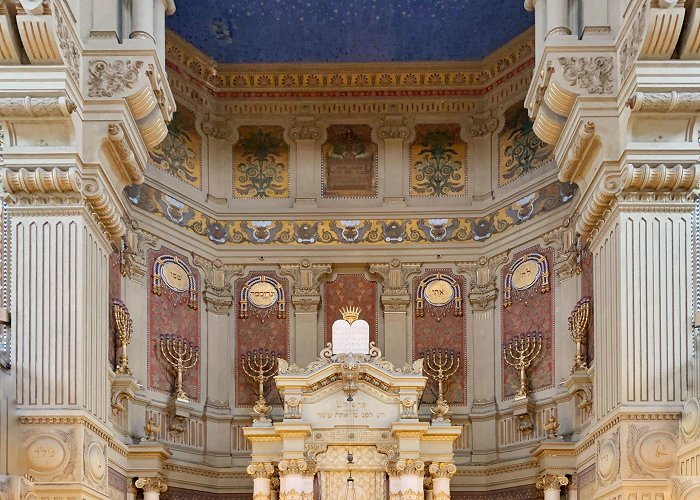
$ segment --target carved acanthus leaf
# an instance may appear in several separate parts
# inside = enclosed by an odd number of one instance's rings
[[[139,60],[135,61],[129,60],[112,60],[108,61],[99,59],[100,60],[90,60],[88,68],[89,73],[88,84],[88,97],[111,97],[133,88],[139,77],[139,73],[145,63]]]
[[[572,86],[576,86],[586,90],[590,94],[611,94],[613,91],[613,58],[605,56],[596,56],[594,57],[560,57],[558,60],[563,69],[563,78]]]

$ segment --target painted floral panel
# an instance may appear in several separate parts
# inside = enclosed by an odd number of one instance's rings
[[[280,126],[243,126],[239,129],[239,139],[233,148],[233,197],[238,198],[287,198],[289,194],[289,147],[283,138],[284,129]]]
[[[165,139],[150,152],[151,163],[157,168],[198,189],[202,189],[202,140],[195,126],[196,118],[194,113],[181,106],[174,114],[171,122],[168,127],[168,133]]]
[[[416,139],[410,146],[411,185],[410,194],[414,197],[457,196],[466,195],[467,179],[467,146],[460,136],[460,124],[425,124],[416,126]]]
[[[509,107],[505,114],[505,125],[498,138],[499,157],[498,172],[498,185],[502,186],[548,163],[553,160],[553,147],[542,141],[535,133],[527,111],[521,102]]]

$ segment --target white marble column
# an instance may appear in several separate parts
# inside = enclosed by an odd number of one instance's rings
[[[257,463],[251,463],[247,468],[247,473],[253,477],[253,500],[271,500],[271,477],[274,472],[274,466],[270,463],[259,462]]]
[[[432,478],[432,496],[433,500],[448,500],[451,498],[450,491],[450,482],[457,469],[455,464],[447,462],[435,462],[430,464],[429,468],[429,472]]]
[[[313,497],[313,473],[311,477],[311,492],[308,491],[309,487],[308,475],[312,470],[313,464],[310,465],[306,460],[302,459],[281,460],[278,466],[280,477],[280,500],[311,500]]]
[[[387,464],[388,484],[389,496],[389,500],[401,500],[401,481],[400,474],[396,467],[396,462],[391,463]]]
[[[424,496],[423,479],[425,466],[424,462],[418,459],[399,459],[395,465],[400,477],[400,495],[401,500],[422,500]]]
[[[545,39],[554,36],[570,35],[571,31],[569,26],[568,9],[568,0],[547,0],[546,7],[547,12],[546,19],[547,33],[546,31]]]
[[[150,477],[146,478],[139,478],[135,483],[136,487],[143,489],[144,500],[160,500],[160,494],[167,491],[168,487],[166,483],[163,479],[156,477]]]
[[[149,39],[155,43],[154,32],[154,0],[136,0],[131,2],[131,14],[132,28],[129,38],[133,38]],[[161,0],[155,0],[157,3]]]

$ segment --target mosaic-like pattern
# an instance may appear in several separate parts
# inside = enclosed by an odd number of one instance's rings
[[[271,244],[300,245],[368,244],[377,245],[446,243],[460,243],[468,241],[484,241],[513,227],[524,223],[540,215],[556,209],[570,202],[576,191],[576,185],[557,181],[484,216],[457,218],[366,219],[269,220],[218,220],[185,204],[173,196],[162,192],[146,184],[129,186],[125,190],[125,194],[132,205],[169,221],[217,244]]]
[[[282,315],[275,313],[266,315],[254,314],[241,314],[241,307],[240,302],[236,301],[235,355],[236,377],[236,405],[240,407],[252,406],[256,399],[257,384],[248,377],[242,369],[240,361],[242,355],[253,350],[262,349],[274,350],[276,357],[289,359],[289,324],[288,315]],[[248,281],[255,277],[266,275],[272,277],[284,287],[284,296],[288,296],[288,281],[271,272],[254,272],[235,281],[235,290],[234,297],[240,297],[242,289]],[[267,402],[274,405],[281,405],[281,399],[278,391],[272,382],[265,385]],[[277,311],[276,304],[272,308]]]
[[[153,293],[152,287],[148,286],[146,291],[148,298],[148,337],[149,341],[148,372],[148,388],[154,390],[168,394],[174,393],[175,381],[175,375],[160,353],[159,340],[161,334],[172,334],[181,336],[201,348],[201,336],[200,311],[190,306],[187,294],[182,299],[164,291],[160,295]],[[166,248],[162,248],[156,251],[148,251],[148,268],[151,281],[155,259],[163,255],[174,255],[187,264],[193,274],[196,289],[200,290],[200,280],[199,273],[184,256]],[[201,362],[184,375],[184,389],[190,399],[199,401],[200,396],[200,384]]]
[[[171,122],[168,127],[168,133],[165,139],[151,151],[151,163],[157,168],[198,189],[202,189],[202,140],[195,127],[196,118],[193,112],[181,106],[174,114]]]
[[[502,333],[501,338],[501,346],[507,345],[512,338],[526,332],[541,332],[543,336],[543,344],[540,354],[527,371],[530,390],[535,391],[549,388],[553,385],[554,365],[554,308],[555,286],[556,280],[551,279],[547,288],[542,288],[542,275],[529,288],[522,290],[512,290],[510,304],[502,309],[501,318]],[[503,398],[513,397],[519,386],[519,374],[515,368],[508,365],[502,359],[503,387]],[[509,264],[502,269],[502,289],[506,289],[505,281],[512,265],[524,255],[536,252],[545,257],[548,264],[546,268],[551,269],[552,255],[552,249],[544,250],[538,247],[534,247],[515,254]]]
[[[417,197],[436,196],[461,196],[466,194],[467,168],[467,145],[460,137],[460,126],[456,124],[427,124],[416,126],[416,139],[409,147],[411,167],[411,196]]]
[[[323,284],[324,309],[324,342],[332,342],[332,325],[335,320],[342,319],[340,309],[349,306],[362,308],[359,318],[364,320],[370,325],[370,341],[377,342],[377,314],[378,310],[377,303],[377,283],[369,280],[362,274],[339,274],[334,280]]]
[[[547,144],[537,137],[533,129],[533,125],[521,101],[510,107],[505,113],[505,125],[498,138],[499,157],[498,170],[498,184],[502,186],[548,163],[553,160],[553,146]]]
[[[280,126],[243,126],[238,129],[240,138],[233,148],[233,194],[235,198],[287,198],[289,194],[289,147],[283,139],[284,128]]]
[[[435,309],[446,309],[442,311],[438,310],[431,314],[431,311],[413,315],[413,359],[419,358],[422,352],[435,348],[447,348],[459,354],[461,358],[459,370],[448,382],[445,388],[445,397],[450,404],[464,405],[466,401],[466,380],[467,372],[466,368],[465,337],[466,333],[465,324],[465,319],[460,310],[459,314],[455,314],[455,298],[452,302]],[[464,294],[464,277],[452,274],[448,269],[430,269],[420,276],[413,278],[413,284],[414,296],[413,307],[416,308],[416,289],[421,281],[430,276],[439,273],[454,279],[456,285]],[[423,404],[434,404],[437,398],[437,382],[432,380],[427,384],[421,400]]]
[[[322,197],[327,198],[350,197],[377,197],[377,146],[371,139],[371,127],[367,125],[331,125],[327,130],[327,139],[322,148]]]

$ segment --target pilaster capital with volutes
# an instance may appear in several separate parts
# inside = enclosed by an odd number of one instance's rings
[[[563,486],[568,485],[569,481],[567,477],[563,475],[549,474],[545,474],[537,479],[536,484],[536,488],[545,491],[558,491]]]
[[[143,478],[136,479],[135,486],[138,488],[143,489],[144,492],[153,492],[162,493],[167,491],[168,487],[165,480],[161,478],[157,477],[147,477]]]
[[[248,474],[252,476],[254,479],[263,478],[267,479],[271,478],[275,471],[275,467],[271,463],[267,462],[255,462],[250,464],[249,464],[246,470]]]
[[[316,471],[316,463],[312,461],[304,459],[289,459],[287,460],[283,460],[279,462],[278,467],[280,477],[291,476],[289,475],[302,476],[313,475]]]
[[[405,312],[406,306],[410,303],[409,282],[409,278],[413,275],[420,273],[421,263],[402,262],[398,259],[394,259],[388,263],[370,263],[369,268],[369,273],[378,276],[383,285],[381,299],[382,304],[386,312]]]
[[[450,462],[433,462],[428,466],[428,471],[433,478],[449,478],[453,477],[456,472],[457,468],[455,464]]]
[[[566,224],[546,233],[542,237],[545,245],[554,248],[555,252],[553,269],[562,281],[581,273],[581,269],[582,250],[578,239],[572,224],[570,224],[570,219],[566,218]]]
[[[382,119],[377,131],[377,136],[385,140],[398,139],[404,140],[408,138],[410,134],[410,129],[407,124],[407,118],[398,114],[393,114],[391,115],[385,115]]]
[[[468,295],[468,299],[474,311],[489,311],[495,309],[495,304],[498,294],[498,269],[507,262],[508,258],[507,251],[491,257],[482,256],[477,261],[469,261],[457,262],[457,271],[465,274],[469,277],[470,283],[470,290]]]
[[[244,265],[224,264],[218,259],[212,260],[193,253],[193,261],[195,265],[203,270],[205,275],[204,282],[203,299],[206,305],[207,312],[220,315],[228,315],[233,304],[232,286],[231,281],[233,277],[243,275]]]
[[[425,464],[422,460],[418,459],[399,459],[396,463],[396,469],[400,475],[415,475],[422,476],[424,472],[425,468]]]
[[[284,264],[280,266],[280,274],[290,276],[293,280],[293,292],[291,300],[296,312],[306,313],[311,312],[316,312],[320,303],[320,292],[321,278],[331,274],[332,268],[331,264],[313,263],[305,259],[298,264]]]
[[[294,120],[293,124],[289,131],[289,136],[296,141],[316,141],[321,135],[321,128],[317,125],[315,116],[310,115],[304,116],[297,116]]]

